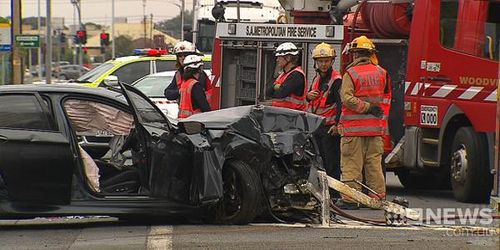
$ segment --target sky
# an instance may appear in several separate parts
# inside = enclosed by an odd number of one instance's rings
[[[82,22],[92,22],[106,25],[110,25],[111,21],[112,7],[112,0],[81,0],[82,12]],[[181,9],[174,4],[180,4],[181,0],[146,0],[145,14],[149,17],[152,13],[154,22],[172,18],[178,15]],[[133,23],[140,22],[143,18],[143,0],[115,0],[115,17],[127,17],[129,22]],[[74,16],[73,6],[70,0],[51,0],[52,5],[51,12],[52,17],[64,17],[65,26],[73,24]],[[22,0],[23,6],[23,17],[38,16],[38,2],[40,1],[41,5],[41,16],[46,16],[46,1],[48,0]],[[0,16],[11,16],[11,0],[0,0]],[[185,0],[186,10],[192,10],[192,0]]]

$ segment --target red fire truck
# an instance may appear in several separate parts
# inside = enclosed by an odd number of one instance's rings
[[[491,203],[494,210],[500,216],[500,176],[499,172],[500,168],[500,102],[498,102],[500,96],[497,94],[496,124],[495,147],[495,156],[494,154],[495,161],[494,165],[495,171],[492,194],[491,197]],[[497,93],[500,89],[500,84],[497,89]],[[500,76],[500,66],[499,68],[499,78]]]
[[[281,0],[282,5],[286,10],[289,24],[259,24],[219,23],[214,43],[213,68],[218,91],[212,103],[214,108],[221,108],[267,101],[262,90],[276,78],[275,60],[271,52],[281,42],[292,41],[302,48],[302,62],[309,80],[315,74],[310,53],[315,45],[323,41],[333,44],[339,53],[346,44],[359,35],[367,35],[376,43],[380,65],[387,69],[392,79],[393,97],[389,123],[394,149],[386,160],[387,167],[395,172],[406,188],[451,188],[457,200],[465,202],[486,202],[490,197],[495,170],[494,165],[495,117],[499,62],[500,32],[500,1],[466,0],[365,1],[345,0],[323,1]],[[337,58],[336,66],[343,71],[350,61],[348,54]]]

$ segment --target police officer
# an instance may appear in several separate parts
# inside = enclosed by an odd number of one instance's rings
[[[179,90],[183,81],[184,65],[183,60],[189,55],[200,55],[193,43],[186,41],[181,41],[176,44],[173,50],[176,56],[177,61],[176,66],[178,69],[175,75],[170,84],[164,91],[165,97],[169,100],[178,100],[180,96]],[[200,73],[199,81],[203,87],[205,91],[206,96],[210,99],[212,91],[212,84],[210,80],[203,70]]]
[[[306,105],[307,81],[304,72],[299,64],[299,50],[293,43],[287,42],[278,46],[275,52],[277,66],[284,71],[278,77],[273,84],[268,86],[266,93],[268,97],[272,98],[272,106],[281,107],[304,111],[306,110]]]
[[[337,125],[340,118],[341,110],[341,101],[339,93],[340,87],[342,83],[342,78],[339,72],[332,67],[336,56],[336,50],[330,45],[325,43],[321,43],[314,48],[312,55],[317,73],[312,82],[311,88],[306,97],[309,103],[308,107],[308,111],[321,116],[325,117],[325,124],[318,129],[315,134],[316,140],[319,144],[320,150],[323,160],[324,167],[328,175],[336,179],[340,180],[340,137],[337,131]]]
[[[183,62],[184,67],[183,70],[183,80],[181,84],[180,91],[179,114],[179,118],[186,118],[192,115],[197,113],[206,112],[210,111],[210,106],[208,102],[202,85],[199,81],[199,79],[202,74],[203,62],[201,57],[197,55],[188,55]]]
[[[385,181],[381,161],[383,150],[383,137],[386,133],[387,127],[387,115],[382,107],[388,107],[390,103],[390,80],[385,69],[377,65],[374,44],[366,36],[361,36],[354,39],[349,45],[348,51],[353,54],[353,61],[347,68],[346,72],[343,76],[342,84],[340,93],[342,102],[342,112],[338,128],[341,136],[341,162],[342,180],[351,187],[361,191],[361,186],[353,181],[363,182],[363,176],[367,186],[378,194],[369,193],[370,198],[385,199],[386,195]],[[359,204],[354,202],[350,197],[342,195],[342,200],[337,204],[345,209],[359,209]]]

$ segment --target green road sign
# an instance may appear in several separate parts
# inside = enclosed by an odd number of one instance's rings
[[[39,48],[40,46],[40,39],[39,35],[16,35],[15,38],[15,42],[16,46],[23,48]]]

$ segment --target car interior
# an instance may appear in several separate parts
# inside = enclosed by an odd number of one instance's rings
[[[92,137],[102,138],[109,143],[105,154],[99,153],[102,149],[102,143],[98,144],[86,143],[79,142],[79,148],[84,178],[88,186],[92,191],[106,195],[116,195],[139,194],[141,183],[141,173],[137,166],[134,156],[136,149],[136,142],[134,132],[134,119],[131,114],[107,104],[91,100],[77,99],[68,99],[64,101],[64,108],[73,129],[77,137],[91,136]]]

